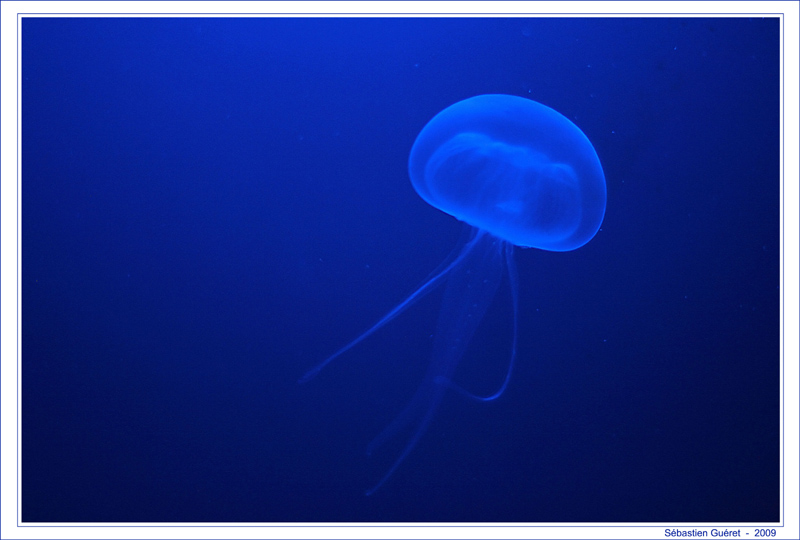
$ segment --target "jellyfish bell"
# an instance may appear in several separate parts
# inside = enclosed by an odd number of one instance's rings
[[[437,114],[421,131],[412,147],[409,159],[409,174],[415,190],[429,204],[473,226],[519,246],[558,251],[574,250],[585,244],[595,235],[603,219],[606,205],[606,184],[599,158],[589,140],[578,127],[561,114],[546,106],[528,99],[506,95],[481,95],[458,102]]]

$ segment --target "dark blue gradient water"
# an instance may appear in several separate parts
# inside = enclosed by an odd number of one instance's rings
[[[22,18],[22,61],[22,275],[22,520],[27,521],[290,521],[761,522],[779,519],[779,19],[560,18],[86,19]],[[421,200],[408,178],[408,155],[421,128],[446,106],[480,94],[506,94],[531,99],[561,113],[588,137],[603,167],[609,204],[601,228],[590,242],[575,251],[514,250],[519,280],[518,339],[514,375],[500,398],[480,404],[448,389],[414,450],[373,497],[363,495],[392,465],[397,446],[365,456],[368,445],[404,408],[430,366],[439,317],[465,313],[446,287],[432,292],[302,386],[296,380],[416,290],[454,247],[466,244],[462,223]],[[508,281],[493,273],[497,291],[452,376],[452,383],[481,396],[496,391],[508,371],[514,320]],[[511,213],[519,206],[511,199],[498,202]]]

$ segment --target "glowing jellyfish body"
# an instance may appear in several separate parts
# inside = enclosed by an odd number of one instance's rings
[[[387,472],[367,494],[372,494],[390,478],[424,433],[448,388],[474,399],[489,401],[501,396],[509,381],[516,354],[517,328],[517,274],[513,258],[513,246],[532,247],[552,251],[567,251],[579,248],[594,237],[603,219],[606,205],[606,186],[603,171],[594,148],[581,130],[559,112],[527,99],[505,95],[480,95],[457,103],[441,111],[423,128],[412,147],[409,159],[409,174],[415,190],[427,203],[474,227],[473,237],[451,262],[364,333],[305,374],[301,382],[309,381],[326,365],[376,331],[447,278],[447,283],[436,329],[430,366],[422,383],[406,409],[368,446],[368,454],[406,430],[410,435]],[[452,383],[452,373],[500,284],[504,269],[508,272],[514,315],[512,347],[505,379],[495,394],[479,397]]]
[[[458,102],[439,113],[422,129],[411,150],[409,168],[412,184],[420,196],[431,205],[473,226],[515,245],[557,251],[573,250],[588,242],[598,230],[605,212],[606,188],[602,168],[592,145],[580,129],[558,112],[528,99],[504,95],[482,95]]]

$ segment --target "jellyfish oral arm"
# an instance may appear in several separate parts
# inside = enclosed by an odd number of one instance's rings
[[[355,339],[340,349],[320,363],[306,372],[297,382],[303,384],[313,379],[331,362],[355,346],[392,320],[415,302],[434,289],[449,272],[459,265],[464,258],[479,239],[481,235],[477,235],[470,242],[452,262],[422,285],[408,297],[395,307],[371,327]]]
[[[450,381],[453,373],[469,344],[470,340],[492,300],[502,279],[504,262],[504,256],[513,262],[513,246],[500,240],[481,230],[474,230],[475,236],[462,250],[449,273],[434,338],[432,360],[423,382],[408,405],[368,446],[367,452],[370,456],[378,449],[405,432],[409,433],[409,439],[401,448],[389,469],[375,486],[365,493],[371,495],[387,482],[411,452],[428,427],[450,384],[443,384],[438,381]],[[515,272],[511,268],[509,276],[515,278]]]
[[[466,397],[475,401],[486,402],[492,401],[500,397],[505,391],[509,383],[516,359],[518,332],[518,275],[513,255],[513,246],[507,243],[505,255],[506,267],[508,274],[512,300],[513,318],[513,334],[511,352],[509,363],[505,378],[498,390],[489,396],[480,396],[469,391],[454,382],[448,378],[440,375],[433,379],[435,383],[449,388]]]
[[[436,385],[423,385],[403,412],[378,435],[367,447],[367,455],[370,456],[387,441],[395,435],[404,427],[410,424],[414,419],[418,418],[421,410],[423,415],[410,439],[405,444],[401,452],[395,459],[390,468],[376,484],[365,492],[365,496],[370,496],[383,486],[386,481],[390,478],[414,448],[421,437],[425,432],[442,398],[442,390],[433,387]]]

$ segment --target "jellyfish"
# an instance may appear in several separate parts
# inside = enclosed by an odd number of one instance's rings
[[[518,275],[514,260],[514,246],[560,252],[578,249],[594,237],[602,222],[606,205],[606,183],[600,161],[590,141],[576,125],[555,110],[531,100],[515,96],[495,94],[474,96],[445,108],[424,126],[411,148],[408,167],[414,190],[430,205],[469,225],[471,235],[469,241],[437,270],[423,284],[366,331],[307,372],[300,380],[302,384],[314,378],[322,369],[381,328],[437,286],[446,282],[433,342],[432,358],[423,381],[406,407],[367,447],[368,456],[402,433],[409,433],[389,469],[365,495],[372,495],[392,477],[425,432],[448,389],[475,400],[487,402],[501,397],[509,383],[517,355],[518,311]],[[505,377],[495,392],[488,395],[476,395],[453,381],[453,373],[506,273],[508,278],[513,316],[511,344]]]

